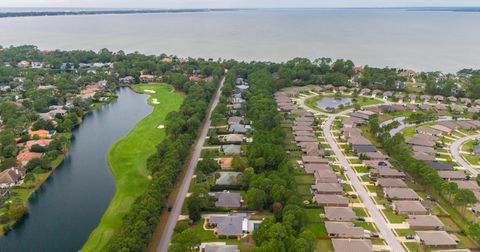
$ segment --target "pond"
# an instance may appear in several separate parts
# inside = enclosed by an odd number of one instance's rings
[[[337,97],[325,97],[320,99],[320,100],[316,102],[316,106],[326,111],[335,110],[341,107],[346,106],[352,105],[353,101],[353,98]]]

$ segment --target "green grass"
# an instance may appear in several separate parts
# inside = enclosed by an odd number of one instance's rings
[[[322,251],[327,252],[334,251],[333,245],[331,241],[329,240],[318,240],[317,242],[316,251]]]
[[[320,216],[323,212],[322,210],[318,208],[319,209],[305,209],[306,214],[308,218],[309,222],[313,222],[320,221],[322,218]]]
[[[315,236],[320,237],[327,237],[328,235],[325,225],[320,223],[312,223],[314,224],[309,224],[304,228],[307,230],[311,231]]]
[[[353,208],[353,211],[356,213],[357,217],[366,217],[368,216],[366,210],[364,208],[360,208],[357,207]]]
[[[149,184],[149,174],[147,170],[146,163],[149,156],[155,153],[157,145],[162,141],[165,136],[165,130],[157,127],[165,122],[166,115],[170,112],[179,109],[183,101],[184,94],[180,93],[172,92],[172,87],[163,84],[134,85],[136,91],[141,92],[147,89],[153,90],[157,93],[151,94],[148,103],[154,107],[152,113],[140,121],[127,135],[111,146],[108,156],[108,161],[116,181],[116,192],[114,196],[96,229],[91,233],[89,238],[82,249],[82,251],[100,251],[104,248],[115,232],[121,226],[123,218],[136,198],[142,194]],[[158,105],[152,105],[152,99],[155,98],[161,103]]]
[[[403,237],[407,236],[408,235],[415,235],[415,231],[414,231],[410,229],[397,229],[395,230],[398,235],[398,236]]]
[[[402,223],[406,220],[407,216],[403,215],[399,215],[395,214],[392,210],[386,209],[384,210],[382,210],[385,215],[390,222],[393,223]]]

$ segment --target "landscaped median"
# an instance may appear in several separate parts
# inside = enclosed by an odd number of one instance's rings
[[[140,121],[127,135],[111,146],[108,156],[108,161],[111,169],[116,181],[116,192],[100,223],[92,233],[81,251],[100,251],[104,249],[110,239],[122,224],[122,219],[129,209],[131,205],[140,194],[147,188],[149,179],[149,173],[147,170],[147,159],[156,152],[156,146],[162,141],[165,136],[165,130],[163,126],[168,113],[179,109],[183,101],[184,95],[178,92],[174,92],[171,86],[159,83],[155,84],[136,85],[132,88],[138,92],[149,94],[150,96],[148,103],[153,106],[153,112]]]

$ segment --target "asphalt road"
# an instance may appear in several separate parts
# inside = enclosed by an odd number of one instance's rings
[[[466,169],[475,177],[478,175],[478,171],[462,158],[459,152],[462,145],[466,142],[470,140],[472,140],[476,138],[480,138],[480,134],[475,134],[477,135],[472,135],[466,136],[455,141],[450,145],[450,151],[453,159]]]
[[[400,242],[388,226],[385,220],[371,198],[347,160],[343,153],[338,146],[334,139],[334,137],[331,132],[331,128],[334,121],[337,116],[345,114],[352,111],[344,111],[338,114],[330,115],[327,119],[323,128],[323,132],[326,139],[330,147],[334,153],[340,165],[345,168],[346,174],[351,182],[357,193],[367,209],[370,215],[377,227],[382,237],[387,243],[391,250],[395,252],[405,251]]]
[[[189,163],[174,204],[170,213],[169,218],[162,233],[162,236],[159,244],[156,250],[158,252],[166,252],[171,242],[175,226],[180,215],[183,204],[187,195],[190,184],[194,174],[195,168],[200,157],[202,149],[204,145],[207,134],[211,124],[211,116],[213,111],[217,105],[219,101],[221,94],[221,90],[224,84],[225,78],[223,78],[217,91],[216,91],[212,105],[207,115],[206,120],[201,131],[198,139],[195,145],[192,156]]]

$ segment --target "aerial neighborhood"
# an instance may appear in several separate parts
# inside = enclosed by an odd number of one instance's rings
[[[319,59],[314,61],[299,58],[283,63],[259,62],[251,63],[222,60],[183,58],[165,55],[147,56],[140,53],[75,51],[41,51],[33,46],[3,48],[0,52],[0,109],[0,222],[3,232],[9,232],[26,212],[30,195],[41,186],[63,161],[78,127],[92,111],[117,99],[123,87],[144,94],[153,111],[122,141],[132,141],[119,153],[124,174],[115,168],[115,161],[108,160],[116,180],[117,193],[99,225],[85,245],[85,250],[140,251],[154,247],[162,251],[354,251],[477,251],[480,247],[480,178],[477,173],[480,168],[480,72],[466,69],[453,74],[354,65],[350,60]],[[118,204],[126,204],[124,209],[118,209]]]

